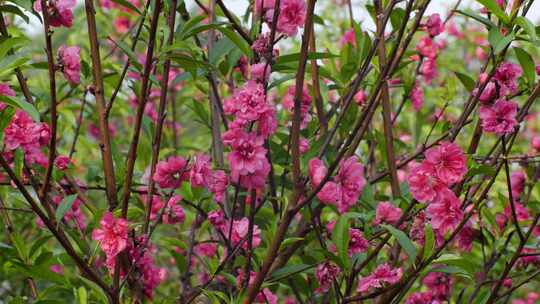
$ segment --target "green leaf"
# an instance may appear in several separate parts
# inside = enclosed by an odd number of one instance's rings
[[[138,71],[142,71],[142,66],[140,62],[139,63],[138,58],[136,55],[126,43],[122,41],[116,41],[115,43],[128,57],[132,66],[134,66]]]
[[[309,269],[314,267],[316,265],[299,264],[295,264],[293,265],[289,265],[276,270],[272,273],[270,277],[270,281],[279,281],[285,278],[295,274],[301,273]]]
[[[112,0],[112,2],[113,2],[120,5],[121,6],[123,6],[138,13],[140,15],[142,14],[140,10],[128,1],[126,0]]]
[[[4,40],[0,43],[0,58],[2,58],[6,56],[8,52],[16,46],[22,45],[23,44],[29,41],[30,40],[24,37],[11,37]]]
[[[408,256],[410,263],[413,265],[417,255],[417,249],[414,244],[407,235],[403,232],[389,225],[380,225],[383,227],[391,233],[396,239],[403,249],[404,249]]]
[[[252,58],[253,56],[252,50],[247,42],[235,32],[225,27],[216,28],[233,42],[241,51],[241,52],[249,58]]]
[[[454,72],[455,74],[463,85],[467,90],[467,91],[472,92],[473,88],[474,90],[475,81],[469,76],[463,73],[459,72]]]
[[[281,243],[280,248],[281,249],[286,248],[286,247],[304,239],[303,237],[291,237],[286,239]]]
[[[88,302],[88,296],[87,292],[85,288],[81,286],[77,290],[77,296],[79,303],[80,304],[87,304]]]
[[[36,108],[31,104],[24,101],[21,101],[9,96],[1,95],[0,96],[0,101],[10,106],[21,109],[22,110],[31,116],[34,121],[39,122],[40,120],[40,114]]]
[[[281,56],[279,56],[276,60],[276,64],[282,64],[292,62],[298,62],[300,58],[300,53],[292,53],[294,54],[289,54]],[[338,57],[340,56],[331,53],[325,52],[309,52],[307,56],[308,61],[309,60],[319,59],[332,58]]]
[[[488,30],[494,27],[497,27],[492,21],[484,17],[478,15],[478,14],[467,12],[460,10],[456,10],[456,13],[469,17],[485,25],[488,29]]]
[[[63,218],[65,213],[72,208],[72,206],[78,195],[77,194],[73,194],[63,198],[56,210],[55,217],[56,220],[59,224]]]
[[[424,250],[423,254],[424,258],[429,258],[433,252],[433,251],[435,247],[435,239],[434,232],[430,224],[427,224],[424,229],[424,241]]]
[[[529,84],[534,84],[536,75],[535,70],[535,65],[533,59],[530,54],[529,54],[524,50],[520,48],[514,46],[514,50],[517,58],[524,72],[524,76],[526,77]]]
[[[518,25],[528,34],[530,39],[534,41],[538,39],[534,24],[529,20],[522,16],[520,16],[516,18],[514,22]]]
[[[20,17],[28,24],[29,22],[30,21],[28,16],[18,7],[14,5],[5,4],[0,6],[0,12],[12,13]]]
[[[510,18],[506,15],[502,8],[499,6],[495,0],[475,0],[478,2],[483,5],[492,13],[497,16],[497,18],[506,24],[510,23]]]
[[[336,246],[337,254],[342,263],[348,268],[349,262],[348,252],[349,242],[349,226],[350,228],[349,220],[352,216],[348,213],[340,216],[333,229],[332,234],[332,240]]]
[[[509,33],[507,36],[503,36],[498,28],[493,28],[489,30],[488,36],[488,40],[490,43],[495,53],[498,54],[507,46],[514,40],[515,36],[513,33]]]

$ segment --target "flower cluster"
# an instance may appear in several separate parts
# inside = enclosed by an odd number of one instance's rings
[[[47,166],[48,160],[41,150],[41,148],[47,145],[50,139],[50,128],[46,123],[34,122],[30,116],[24,111],[17,109],[8,125],[4,130],[4,136],[5,152],[9,157],[16,149],[20,148],[24,153],[25,159],[28,164],[37,164],[44,167]]]
[[[356,203],[366,183],[364,176],[364,169],[355,156],[352,156],[340,162],[338,174],[334,176],[332,181],[326,182],[318,193],[317,198],[324,203],[334,205],[340,213],[344,213]],[[313,187],[317,188],[327,174],[327,169],[322,161],[317,158],[309,160],[308,167],[310,179]]]
[[[426,214],[430,219],[433,229],[442,235],[456,227],[463,217],[460,201],[449,187],[461,181],[467,171],[466,158],[460,147],[453,143],[447,142],[442,142],[437,146],[430,149],[425,153],[425,159],[422,163],[413,165],[408,177],[408,182],[411,193],[416,200],[429,204],[426,210]]]
[[[100,228],[95,228],[92,234],[92,239],[98,242],[102,250],[106,256],[106,263],[110,271],[114,271],[114,261],[116,256],[125,249],[127,248],[128,242],[128,221],[122,218],[115,218],[111,212],[106,212],[103,216],[100,222]]]

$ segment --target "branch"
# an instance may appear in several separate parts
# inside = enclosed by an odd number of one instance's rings
[[[90,51],[92,63],[92,71],[94,83],[94,87],[99,124],[100,134],[99,144],[103,163],[103,169],[105,177],[106,187],[106,192],[110,211],[117,207],[116,185],[114,166],[112,154],[109,127],[106,115],[106,109],[104,95],[104,88],[98,38],[97,37],[97,30],[95,16],[95,10],[93,0],[85,0],[85,6],[88,29],[88,34],[90,45]]]

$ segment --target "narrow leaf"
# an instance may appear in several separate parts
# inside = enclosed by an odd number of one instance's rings
[[[77,197],[77,194],[73,194],[63,198],[63,199],[56,210],[55,217],[56,221],[59,223],[62,219],[67,211],[71,209],[73,204]]]

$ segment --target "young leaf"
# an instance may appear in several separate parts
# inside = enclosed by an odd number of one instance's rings
[[[535,71],[535,65],[532,57],[524,50],[520,48],[514,46],[514,50],[517,58],[524,72],[524,75],[529,83],[530,84],[534,83],[536,74]]]
[[[463,73],[458,72],[454,72],[455,74],[463,85],[467,90],[467,91],[472,92],[473,88],[474,90],[475,81],[469,76]]]
[[[74,202],[77,197],[77,194],[73,194],[63,198],[57,209],[56,208],[55,218],[58,223],[61,221],[67,211],[71,209]]]
[[[497,4],[496,0],[476,0],[483,5],[492,13],[497,16],[497,18],[506,24],[508,24],[510,20],[510,19],[505,13],[501,7]]]
[[[433,251],[435,244],[435,239],[433,230],[430,224],[429,224],[425,226],[424,231],[424,240],[425,238],[424,245],[424,250],[423,254],[424,258],[429,258],[433,252]]]
[[[348,258],[349,236],[349,229],[350,223],[349,225],[350,214],[346,214],[341,216],[336,223],[332,232],[332,240],[336,246],[338,256],[344,265],[348,265]]]
[[[403,232],[389,225],[381,225],[393,235],[407,254],[410,262],[413,264],[416,258],[417,254],[417,249],[414,244],[407,235]]]

